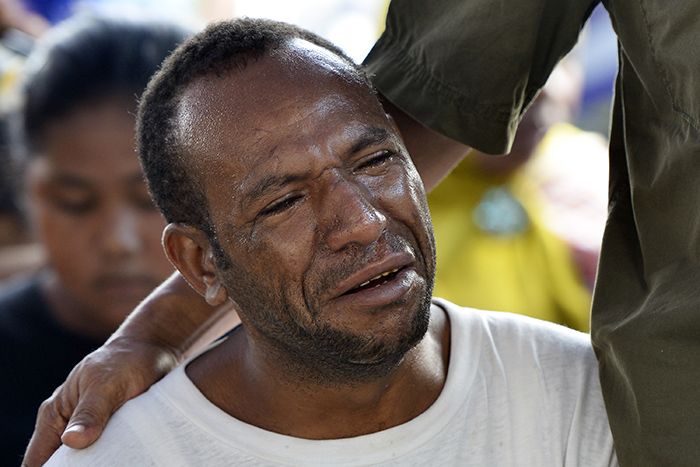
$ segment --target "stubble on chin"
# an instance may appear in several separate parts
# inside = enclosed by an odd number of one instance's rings
[[[278,291],[268,286],[264,278],[257,278],[236,265],[223,251],[217,253],[226,259],[219,263],[219,273],[231,297],[237,302],[248,325],[255,329],[248,331],[264,341],[266,358],[275,366],[283,369],[280,374],[295,384],[310,384],[326,387],[352,386],[385,377],[398,369],[407,353],[421,341],[428,330],[433,286],[431,271],[416,242],[407,240],[400,236],[388,234],[380,244],[361,252],[347,252],[347,260],[316,278],[305,276],[302,282],[316,284],[310,292],[304,287],[298,304],[294,303],[288,292],[294,288],[289,284],[282,284]],[[405,330],[392,338],[386,338],[372,333],[342,329],[321,321],[322,292],[385,252],[404,252],[408,247],[416,258],[418,268],[425,281],[417,296],[405,297],[404,302],[391,304],[394,314],[397,308],[411,321],[405,325]]]

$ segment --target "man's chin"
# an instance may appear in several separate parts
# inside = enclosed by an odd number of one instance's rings
[[[348,336],[334,341],[334,351],[339,357],[338,361],[345,363],[352,374],[353,379],[358,380],[370,379],[383,376],[395,370],[401,363],[407,354],[420,343],[425,336],[429,327],[430,313],[429,303],[427,309],[422,303],[412,319],[408,328],[402,331],[396,331],[392,337],[370,335],[364,334],[360,336]]]

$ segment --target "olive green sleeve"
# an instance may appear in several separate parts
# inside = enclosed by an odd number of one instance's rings
[[[414,118],[437,132],[487,153],[507,153],[521,115],[546,80],[554,66],[575,44],[581,29],[596,2],[567,0],[393,0],[389,8],[385,31],[366,59],[364,64],[375,86],[392,102]]]

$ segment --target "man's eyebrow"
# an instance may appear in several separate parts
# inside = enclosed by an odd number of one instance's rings
[[[307,177],[303,174],[282,174],[280,175],[270,175],[263,178],[257,182],[244,193],[244,199],[253,201],[262,197],[271,192],[288,184],[302,180]],[[392,134],[385,128],[373,126],[369,126],[363,130],[360,136],[348,150],[348,154],[355,154],[369,147],[386,142],[392,138]]]
[[[374,126],[370,126],[365,128],[361,136],[350,148],[349,154],[354,154],[374,145],[383,143],[391,139],[392,135],[386,128]]]
[[[282,175],[270,175],[263,178],[252,186],[251,188],[244,193],[244,198],[250,201],[254,201],[279,188],[291,183],[304,179],[304,175],[298,174],[286,174]]]

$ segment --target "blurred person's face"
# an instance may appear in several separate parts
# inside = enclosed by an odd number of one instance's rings
[[[103,99],[93,104],[79,107],[66,117],[48,126],[41,152],[34,157],[28,171],[28,186],[33,219],[39,238],[46,247],[51,275],[42,283],[53,312],[60,321],[82,334],[103,337],[108,336],[146,295],[174,270],[162,251],[160,240],[165,221],[152,203],[143,180],[135,147],[134,113],[126,101],[115,99]]]

